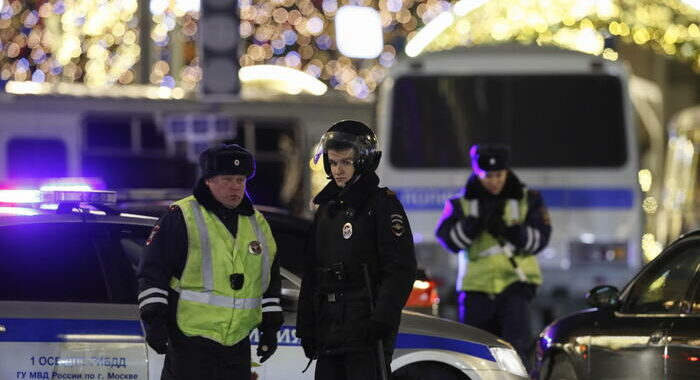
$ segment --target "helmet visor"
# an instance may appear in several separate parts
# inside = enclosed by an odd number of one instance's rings
[[[352,149],[355,154],[355,159],[363,156],[367,156],[376,150],[376,139],[372,136],[362,135],[358,135],[342,132],[333,131],[331,132],[326,132],[321,138],[317,146],[314,156],[314,164],[318,163],[324,155],[330,150],[344,151],[345,150]]]

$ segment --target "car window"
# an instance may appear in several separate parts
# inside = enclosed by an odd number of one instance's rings
[[[652,263],[650,267],[641,274],[630,289],[624,308],[624,312],[635,313],[680,313],[681,302],[685,299],[689,286],[700,267],[700,248],[695,240],[678,246],[674,250],[667,253],[658,261]]]
[[[92,228],[82,223],[45,223],[4,226],[0,228],[0,300],[54,301],[73,302],[109,302],[109,294],[96,248],[91,238]]]
[[[689,305],[690,313],[696,316],[700,316],[700,268],[696,268],[696,276],[694,282],[694,288],[692,293],[689,299]]]
[[[136,303],[138,291],[136,273],[145,243],[151,228],[145,226],[115,225],[100,226],[105,229],[95,237],[105,269],[105,275],[109,289],[111,302],[118,303]]]

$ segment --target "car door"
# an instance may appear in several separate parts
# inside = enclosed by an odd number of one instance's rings
[[[698,248],[688,249],[686,253],[696,259],[687,269],[694,275],[687,300],[682,303],[681,308],[682,315],[674,323],[671,330],[670,339],[667,355],[667,380],[685,380],[698,379],[700,372],[700,265],[697,261],[700,257],[700,241],[694,245]]]
[[[639,379],[666,379],[669,363],[669,342],[675,344],[670,332],[687,317],[682,313],[682,307],[687,299],[687,294],[696,267],[700,261],[700,255],[687,254],[696,250],[697,242],[683,242],[672,246],[657,259],[644,268],[623,293],[621,309],[599,320],[596,325],[595,334],[590,339],[590,379],[624,379],[632,378]]]
[[[70,218],[78,216],[64,216],[67,221],[12,224],[0,226],[0,335],[0,379],[22,379],[26,378],[145,379],[148,375],[144,338],[135,305],[125,303],[129,295],[111,285],[107,274],[111,268],[106,256],[101,253],[95,237],[104,233],[98,227]]]

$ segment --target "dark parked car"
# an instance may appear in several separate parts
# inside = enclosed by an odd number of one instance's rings
[[[681,237],[670,245],[655,259],[644,267],[620,292],[614,287],[605,285],[596,287],[587,294],[587,301],[593,307],[560,319],[547,326],[539,336],[535,367],[531,376],[536,379],[567,379],[572,380],[597,379],[660,379],[675,380],[700,378],[700,230]]]

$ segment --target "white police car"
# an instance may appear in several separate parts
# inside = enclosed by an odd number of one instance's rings
[[[145,241],[157,218],[122,213],[106,205],[115,201],[116,193],[61,191],[51,192],[0,190],[0,379],[158,379],[163,359],[147,347],[137,311],[135,270]],[[483,331],[452,322],[405,311],[392,364],[395,379],[519,379],[527,377],[515,351],[506,343]],[[283,268],[283,291],[282,300],[286,322],[278,337],[280,345],[276,354],[262,366],[253,361],[252,379],[313,379],[313,368],[302,374],[306,361],[295,333],[295,309],[301,279]],[[283,224],[284,215],[272,215],[269,219],[277,240],[289,247],[294,239],[302,241],[299,231]],[[257,331],[251,334],[252,342],[257,343]]]

